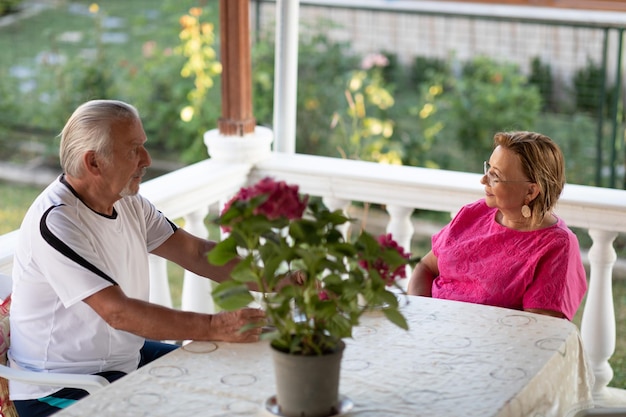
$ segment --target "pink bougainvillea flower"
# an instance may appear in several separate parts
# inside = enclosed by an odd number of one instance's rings
[[[266,177],[253,186],[251,191],[254,197],[263,194],[269,194],[268,199],[255,210],[254,214],[261,214],[272,220],[283,217],[291,220],[301,218],[306,208],[308,201],[308,195],[301,200],[298,191],[299,187],[296,185],[289,185],[282,181],[276,181],[271,178]]]
[[[390,270],[390,266],[381,258],[377,258],[371,266],[367,260],[360,260],[359,265],[365,269],[375,269],[388,286],[392,286],[396,279],[406,278],[406,269],[404,265],[399,266],[392,271]],[[402,247],[393,239],[391,234],[386,234],[379,236],[378,241],[382,249],[395,249],[400,255],[406,259],[410,259],[410,254],[406,253]]]
[[[222,214],[226,212],[235,201],[248,201],[256,196],[268,194],[268,198],[252,212],[255,215],[264,215],[268,220],[273,220],[284,217],[290,220],[301,218],[307,206],[308,200],[308,195],[301,199],[298,193],[299,186],[295,185],[289,185],[283,181],[276,181],[269,177],[267,177],[250,187],[243,187],[239,191],[232,199],[227,202],[222,211]],[[232,228],[228,226],[222,226],[222,230],[229,232]]]

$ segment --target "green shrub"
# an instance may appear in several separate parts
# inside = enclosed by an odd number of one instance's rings
[[[587,65],[576,72],[573,78],[573,82],[576,108],[581,111],[597,115],[601,104],[604,108],[603,117],[611,117],[609,110],[614,102],[616,93],[618,94],[616,87],[604,87],[605,83],[605,76],[603,68],[592,60],[588,59]]]
[[[478,57],[464,64],[461,78],[457,80],[453,90],[450,94],[452,117],[457,127],[455,133],[462,148],[476,156],[484,158],[491,153],[494,134],[499,131],[522,130],[532,130],[541,108],[541,98],[537,87],[529,84],[516,65],[505,63],[499,63],[490,58]]]
[[[542,62],[541,58],[537,57],[534,57],[531,62],[531,72],[528,78],[528,83],[537,87],[542,99],[542,109],[546,110],[550,109],[555,111],[557,108],[553,95],[553,87],[554,83],[552,77],[550,64]]]
[[[447,78],[451,76],[451,70],[449,62],[443,59],[419,56],[414,59],[412,67],[410,69],[410,80],[416,90],[425,83],[429,83],[436,77],[440,77]]]
[[[11,13],[17,11],[18,7],[22,2],[22,0],[0,0],[0,16],[6,15]]]

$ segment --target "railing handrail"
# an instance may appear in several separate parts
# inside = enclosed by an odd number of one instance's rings
[[[410,207],[418,209],[452,212],[484,195],[484,187],[480,183],[481,174],[415,167],[387,165],[369,162],[299,154],[286,154],[274,153],[271,157],[256,164],[251,173],[251,182],[265,176],[273,176],[298,184],[302,192],[324,197],[334,197],[363,202]],[[571,227],[575,227],[626,232],[626,190],[620,190],[572,184],[567,184],[559,201],[556,212]]]
[[[300,5],[390,12],[395,13],[418,13],[424,15],[465,17],[514,22],[553,24],[591,28],[626,28],[626,13],[617,11],[585,10],[579,9],[556,8],[541,6],[497,4],[486,4],[467,2],[434,1],[378,0],[362,0],[357,2],[353,0],[300,0]],[[275,0],[261,0],[265,2],[275,2]]]
[[[270,157],[253,166],[245,163],[221,163],[209,159],[161,176],[142,184],[141,193],[148,198],[171,219],[179,218],[202,207],[206,208],[231,196],[243,185],[269,175],[299,185],[301,191],[315,196],[337,198],[353,201],[454,213],[462,206],[481,197],[484,193],[479,174],[416,167],[387,165],[363,161],[299,154],[273,153]],[[572,184],[567,184],[557,206],[557,213],[569,226],[626,233],[626,190],[621,190]],[[0,273],[11,273],[10,267],[17,239],[17,230],[0,236]]]
[[[247,183],[249,173],[252,165],[243,163],[224,163],[209,159],[190,165],[143,183],[140,190],[141,194],[147,198],[160,210],[171,219],[179,218],[202,207],[207,207],[233,195],[239,188]]]

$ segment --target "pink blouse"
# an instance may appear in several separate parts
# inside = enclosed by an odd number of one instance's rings
[[[543,309],[562,312],[570,321],[575,314],[587,289],[586,275],[581,259],[579,245],[576,237],[560,218],[554,226],[534,231],[518,231],[498,224],[495,219],[497,209],[488,207],[483,199],[462,208],[452,221],[432,237],[433,254],[438,258],[439,275],[433,282],[432,297],[518,309]]]

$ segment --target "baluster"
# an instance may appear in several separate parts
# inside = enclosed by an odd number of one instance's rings
[[[209,313],[213,313],[215,309],[211,294],[213,286],[212,281],[204,277],[199,276],[194,273],[185,270],[181,304],[182,310]],[[208,213],[208,208],[195,211],[184,216],[185,224],[184,229],[193,235],[204,238],[208,238],[208,231],[204,223],[204,219]]]
[[[350,206],[351,201],[349,200],[332,197],[324,197],[323,200],[324,205],[331,211],[342,210],[344,214],[348,215],[347,214],[348,207]],[[347,222],[337,228],[347,240],[349,232],[351,223]]]
[[[155,255],[149,255],[150,287],[149,301],[154,303],[171,308],[172,306],[172,301],[167,271],[167,260]]]
[[[613,247],[613,241],[617,236],[617,232],[590,229],[589,233],[593,242],[589,252],[590,274],[588,291],[581,323],[581,334],[585,349],[591,361],[596,380],[593,391],[595,405],[610,406],[616,401],[621,402],[616,397],[625,397],[615,389],[606,387],[613,377],[613,371],[608,361],[615,351],[616,333],[616,325],[612,291],[612,269],[616,259],[616,253]]]
[[[387,233],[390,233],[395,241],[404,248],[405,252],[411,253],[411,242],[414,232],[414,227],[411,220],[411,215],[413,211],[413,208],[391,205],[387,205],[386,210],[390,217],[390,219],[386,229]],[[406,275],[407,279],[404,279],[399,282],[399,285],[406,289],[411,272],[411,267],[407,264],[406,271]]]
[[[386,229],[387,233],[392,234],[394,240],[408,252],[410,252],[411,246],[411,242],[414,232],[414,227],[411,220],[411,215],[413,211],[413,208],[389,205],[385,207],[390,217],[390,219]]]

